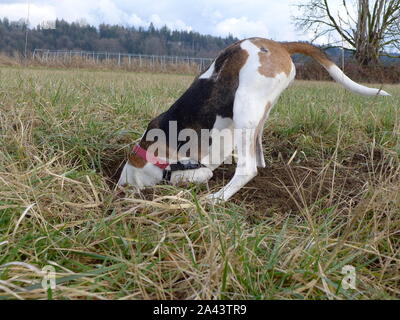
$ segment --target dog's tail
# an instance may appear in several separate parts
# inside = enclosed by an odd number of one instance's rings
[[[283,42],[281,43],[286,49],[290,55],[298,53],[306,55],[311,57],[321,64],[328,72],[335,81],[343,85],[347,89],[351,91],[362,95],[371,96],[377,95],[386,96],[391,96],[388,93],[380,89],[370,88],[359,84],[355,82],[345,75],[343,71],[333,62],[332,62],[324,52],[318,48],[312,45],[307,43],[297,42]]]

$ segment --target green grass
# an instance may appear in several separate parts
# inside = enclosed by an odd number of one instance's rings
[[[297,82],[283,94],[266,125],[264,144],[268,170],[282,173],[276,177],[280,185],[256,178],[257,186],[266,181],[266,188],[258,188],[262,198],[257,203],[250,196],[251,186],[241,191],[242,197],[213,207],[202,199],[208,193],[207,186],[175,187],[159,186],[139,196],[128,189],[124,195],[115,189],[112,176],[123,161],[129,146],[140,137],[149,120],[170,106],[191,83],[193,76],[118,72],[5,68],[0,70],[0,299],[192,299],[395,299],[400,297],[400,186],[399,173],[400,137],[399,86],[384,86],[394,96],[387,98],[367,98],[348,93],[334,83]],[[49,295],[40,285],[42,278],[40,271],[47,264],[56,268],[57,286]],[[356,268],[356,289],[343,290],[341,268],[349,264]],[[274,203],[276,197],[295,204],[292,209]],[[209,188],[216,189],[224,183],[218,179]]]

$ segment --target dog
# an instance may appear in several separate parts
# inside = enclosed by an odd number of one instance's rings
[[[322,50],[310,44],[301,42],[277,42],[262,38],[249,38],[234,43],[221,52],[204,73],[198,75],[185,93],[166,111],[151,121],[140,141],[130,153],[121,174],[118,185],[132,185],[139,189],[155,185],[166,179],[173,184],[183,182],[206,183],[213,175],[213,171],[236,152],[237,157],[235,174],[229,182],[216,193],[210,194],[207,198],[217,201],[226,201],[257,175],[257,167],[266,167],[262,147],[262,136],[264,124],[280,95],[295,78],[295,66],[290,56],[294,54],[303,54],[311,57],[324,67],[333,79],[352,92],[368,96],[390,96],[387,92],[380,89],[365,87],[351,80],[341,70]],[[188,157],[183,144],[176,136],[171,139],[173,132],[170,123],[175,123],[175,129],[178,134],[188,129],[198,135],[188,147],[202,145]],[[165,134],[165,141],[161,142],[149,136],[155,130]],[[209,137],[203,138],[200,133],[204,130],[213,132]],[[218,132],[225,131],[223,143],[221,145]],[[157,150],[148,151],[158,143]]]

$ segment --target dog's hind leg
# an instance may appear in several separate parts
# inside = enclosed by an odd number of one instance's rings
[[[266,166],[262,146],[262,130],[257,137],[256,148],[256,155],[257,167],[265,168]]]
[[[237,165],[234,176],[227,185],[217,192],[209,196],[209,199],[226,201],[241,188],[257,175],[256,147],[256,130],[253,128],[247,127],[239,127],[235,128],[234,137],[235,148],[237,151],[238,158]]]
[[[256,153],[257,167],[264,168],[266,167],[262,145],[262,140],[263,134],[264,124],[268,116],[268,112],[269,114],[268,110],[257,128],[256,148]]]
[[[208,197],[212,199],[226,201],[253,178],[257,175],[257,141],[262,130],[267,111],[266,109],[267,101],[258,99],[258,96],[249,96],[248,91],[244,92],[239,91],[236,95],[234,105],[234,111],[233,120],[234,126],[233,141],[237,154],[237,164],[234,176],[227,185],[217,192]]]
[[[256,92],[252,92],[250,97],[247,92],[244,93],[238,92],[235,99],[234,106],[234,146],[236,150],[238,158],[235,174],[228,184],[217,192],[208,196],[209,199],[226,201],[227,200],[257,175],[257,166],[261,167],[265,167],[265,162],[262,149],[261,140],[264,124],[268,116],[273,104],[266,96],[260,95]]]

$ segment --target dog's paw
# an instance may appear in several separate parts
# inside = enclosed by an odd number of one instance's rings
[[[227,200],[224,198],[224,194],[220,192],[217,192],[210,194],[205,197],[206,200],[214,204],[225,202]]]
[[[213,175],[213,173],[211,169],[204,167],[200,168],[191,170],[177,171],[172,172],[170,182],[174,185],[182,183],[205,183],[211,179]]]

